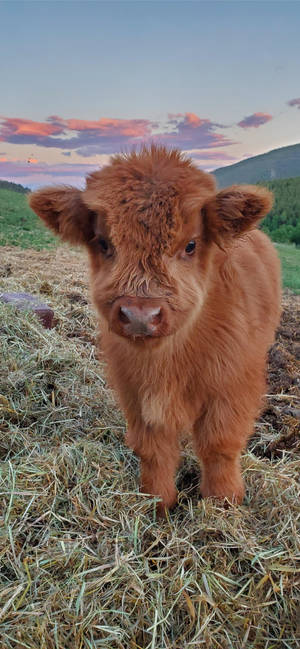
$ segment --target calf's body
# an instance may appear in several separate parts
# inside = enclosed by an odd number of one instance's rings
[[[34,193],[30,200],[33,209],[64,239],[86,245],[89,250],[93,298],[100,316],[101,343],[107,362],[110,381],[116,391],[128,423],[127,443],[141,459],[141,487],[145,492],[161,497],[160,511],[176,503],[175,477],[180,455],[180,436],[189,432],[193,435],[194,447],[202,467],[201,492],[203,496],[213,496],[241,502],[244,492],[240,468],[240,455],[252,431],[265,388],[266,353],[273,340],[280,313],[280,276],[278,259],[270,240],[253,226],[271,209],[271,198],[266,189],[248,186],[235,186],[217,193],[212,177],[200,171],[178,152],[153,147],[127,156],[116,156],[108,166],[90,176],[84,191],[68,188],[47,188]]]

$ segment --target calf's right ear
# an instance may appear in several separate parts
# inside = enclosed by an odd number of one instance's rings
[[[248,231],[256,227],[260,220],[269,212],[272,207],[273,197],[271,192],[265,187],[249,185],[236,185],[224,189],[220,191],[204,205],[204,210],[206,218],[206,223],[210,237],[222,247],[222,244],[242,235]]]
[[[55,234],[59,235],[63,240],[75,244],[84,244],[94,237],[94,224],[95,214],[89,210],[82,200],[82,192],[76,188],[70,187],[59,186],[57,187],[46,187],[30,194],[28,199],[30,206],[33,210]]]

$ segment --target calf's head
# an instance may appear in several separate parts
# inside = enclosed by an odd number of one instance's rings
[[[269,210],[272,202],[270,193],[266,189],[252,186],[233,186],[217,193],[213,177],[201,171],[177,151],[153,146],[138,153],[113,157],[110,164],[88,176],[85,190],[68,187],[49,187],[30,194],[29,202],[32,208],[60,238],[75,244],[84,244],[88,249],[91,263],[93,298],[105,324],[111,330],[135,343],[161,340],[193,322],[201,308],[208,285],[214,275],[214,251],[217,245],[224,248],[234,239],[253,227]]]

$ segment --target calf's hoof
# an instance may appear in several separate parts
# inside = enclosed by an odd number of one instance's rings
[[[236,485],[231,485],[227,487],[224,485],[221,486],[208,484],[204,482],[201,486],[200,490],[203,498],[213,498],[222,501],[226,500],[233,504],[240,504],[243,502],[245,491],[243,483],[241,479]]]
[[[166,496],[161,496],[161,494],[153,494],[151,495],[159,497],[162,499],[156,503],[156,513],[158,518],[166,518],[167,514],[166,513],[167,511],[172,509],[176,506],[177,502],[177,497],[178,493],[175,489]],[[149,494],[150,492],[145,488],[141,486],[140,491],[143,493]]]
[[[174,509],[176,507],[177,503],[177,495],[176,493],[176,498],[172,502],[172,503],[167,505],[166,503],[162,502],[158,502],[156,506],[156,511],[157,517],[163,519],[163,518],[167,518],[167,512]]]

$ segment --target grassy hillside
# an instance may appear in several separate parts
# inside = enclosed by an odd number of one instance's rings
[[[51,246],[56,245],[57,242],[55,238],[32,211],[27,203],[26,193],[0,187],[0,245],[15,245],[24,248],[34,247],[36,249],[41,249]]]
[[[300,143],[298,144],[273,150],[267,153],[249,158],[238,163],[217,169],[213,172],[217,180],[219,187],[224,187],[228,185],[242,183],[256,183],[260,181],[266,181],[270,180],[300,176]]]
[[[294,293],[300,294],[300,249],[288,244],[284,244],[275,244],[280,258],[282,269],[282,275],[283,287],[291,289]]]

